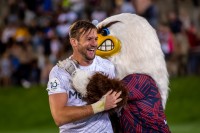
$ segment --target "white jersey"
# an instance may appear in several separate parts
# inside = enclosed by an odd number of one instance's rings
[[[68,97],[67,107],[68,106],[81,106],[86,104],[86,102],[82,100],[81,95],[73,89],[71,82],[71,78],[70,74],[65,71],[65,70],[61,68],[56,65],[57,66],[54,66],[50,73],[49,78],[48,86],[47,87],[48,93],[49,95],[57,93],[67,93]],[[107,113],[98,113],[89,118],[70,123],[63,125],[59,127],[60,131],[60,133],[113,133],[113,131],[110,120]],[[106,74],[110,77],[114,77],[115,76],[114,69],[114,65],[109,61],[98,56],[97,55],[90,66],[79,66],[80,69],[93,72],[98,71],[102,72]]]

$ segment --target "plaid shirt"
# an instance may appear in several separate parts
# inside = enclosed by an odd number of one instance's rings
[[[120,123],[122,130],[122,132],[127,133],[170,133],[169,127],[168,127],[166,119],[162,105],[160,93],[159,94],[157,86],[155,82],[150,76],[142,74],[133,74],[127,76],[122,80],[128,90],[129,94],[128,102],[127,106],[123,108],[121,114],[120,119]]]

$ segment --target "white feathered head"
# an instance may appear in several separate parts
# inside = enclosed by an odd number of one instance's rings
[[[168,95],[168,73],[166,68],[166,64],[164,58],[158,38],[156,32],[148,22],[144,18],[134,14],[126,13],[121,13],[123,14],[116,15],[109,17],[98,24],[97,26],[99,34],[97,55],[108,58],[116,67],[116,76],[121,79],[125,77],[125,76],[129,74],[136,73],[146,74],[150,76],[154,79],[157,84],[159,91],[161,95],[163,107],[165,107]]]

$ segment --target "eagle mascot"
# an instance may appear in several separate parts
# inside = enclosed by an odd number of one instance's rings
[[[148,22],[144,18],[135,14],[123,13],[109,17],[104,20],[97,25],[98,31],[98,46],[96,54],[108,59],[113,63],[116,69],[116,79],[109,79],[108,76],[98,73],[87,73],[77,69],[72,80],[74,88],[81,93],[83,98],[89,103],[93,103],[97,101],[111,89],[118,92],[122,91],[121,97],[123,98],[116,109],[112,110],[117,112],[118,116],[117,120],[119,120],[120,129],[115,130],[115,132],[132,133],[156,133],[154,132],[166,133],[170,132],[164,111],[166,104],[169,89],[168,84],[168,74],[164,57],[156,32]],[[117,126],[114,124],[114,130]],[[116,123],[112,120],[111,118],[112,123]]]

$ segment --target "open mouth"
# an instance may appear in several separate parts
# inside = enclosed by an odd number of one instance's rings
[[[97,49],[101,51],[110,51],[114,49],[114,45],[112,41],[109,39],[107,40],[105,40]]]
[[[95,51],[95,49],[88,49],[88,51]]]

